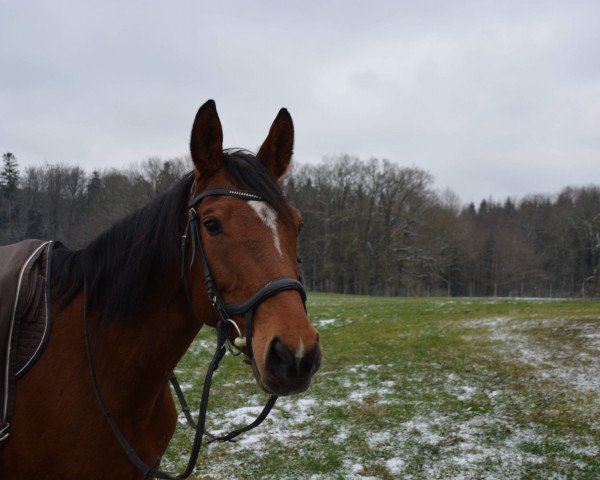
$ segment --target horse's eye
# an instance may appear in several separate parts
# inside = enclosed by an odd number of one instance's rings
[[[220,222],[214,219],[211,219],[207,220],[203,223],[206,229],[209,234],[214,236],[219,234],[223,232]]]

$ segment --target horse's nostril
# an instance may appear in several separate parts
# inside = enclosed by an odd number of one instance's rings
[[[303,357],[300,363],[299,368],[300,374],[305,376],[314,374],[318,370],[320,366],[321,360],[321,352],[318,340],[314,345],[312,349]]]
[[[271,374],[280,381],[291,380],[297,380],[311,376],[319,367],[320,363],[320,350],[318,342],[303,356],[300,358],[277,337],[271,343],[267,360],[266,365]]]
[[[267,367],[276,378],[284,380],[288,378],[290,367],[295,364],[295,360],[293,352],[285,346],[279,338],[275,338],[271,344],[267,360]]]

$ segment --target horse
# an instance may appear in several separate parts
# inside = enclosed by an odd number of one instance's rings
[[[51,299],[52,330],[42,355],[16,384],[14,408],[8,440],[0,449],[0,478],[9,480],[44,479],[140,479],[154,474],[140,471],[118,443],[111,424],[105,419],[106,410],[140,460],[157,468],[177,424],[177,410],[168,384],[172,372],[203,326],[218,327],[223,313],[215,306],[252,304],[246,311],[236,310],[225,320],[233,325],[225,335],[246,354],[258,387],[271,395],[289,395],[306,390],[319,367],[321,355],[319,335],[309,321],[298,282],[297,238],[302,226],[301,213],[286,200],[279,182],[290,167],[294,140],[294,126],[289,111],[281,108],[257,154],[244,150],[223,149],[223,132],[215,103],[211,99],[199,108],[192,127],[190,145],[193,170],[166,193],[106,230],[81,250],[71,250],[57,242],[51,253]],[[269,287],[282,281],[281,289]],[[196,235],[194,243],[185,239]]]

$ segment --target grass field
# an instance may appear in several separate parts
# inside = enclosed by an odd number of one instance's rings
[[[310,390],[296,397],[281,398],[266,423],[234,443],[211,445],[201,455],[196,479],[397,479],[600,479],[600,302],[491,299],[409,299],[310,294],[308,304],[310,316],[321,335],[325,358]],[[267,397],[259,392],[248,368],[237,358],[227,355],[215,378],[209,417],[210,428],[221,433],[256,417]],[[177,371],[192,404],[199,400],[201,383],[214,343],[214,334],[207,328],[187,354]],[[191,434],[182,422],[163,465],[167,470],[180,470],[188,453]]]

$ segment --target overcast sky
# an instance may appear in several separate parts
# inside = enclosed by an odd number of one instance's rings
[[[350,153],[365,159],[374,156],[432,172],[437,189],[451,188],[466,202],[487,198],[522,197],[529,192],[554,193],[566,185],[600,184],[600,1],[493,2],[401,1],[230,2],[172,1],[53,1],[0,0],[0,150],[14,152],[22,167],[43,162],[77,164],[88,170],[124,166],[154,155],[169,157],[187,154],[189,132],[197,108],[210,97],[216,101],[228,147],[258,148],[279,108],[288,107],[296,126],[295,162],[315,162],[327,155]]]

